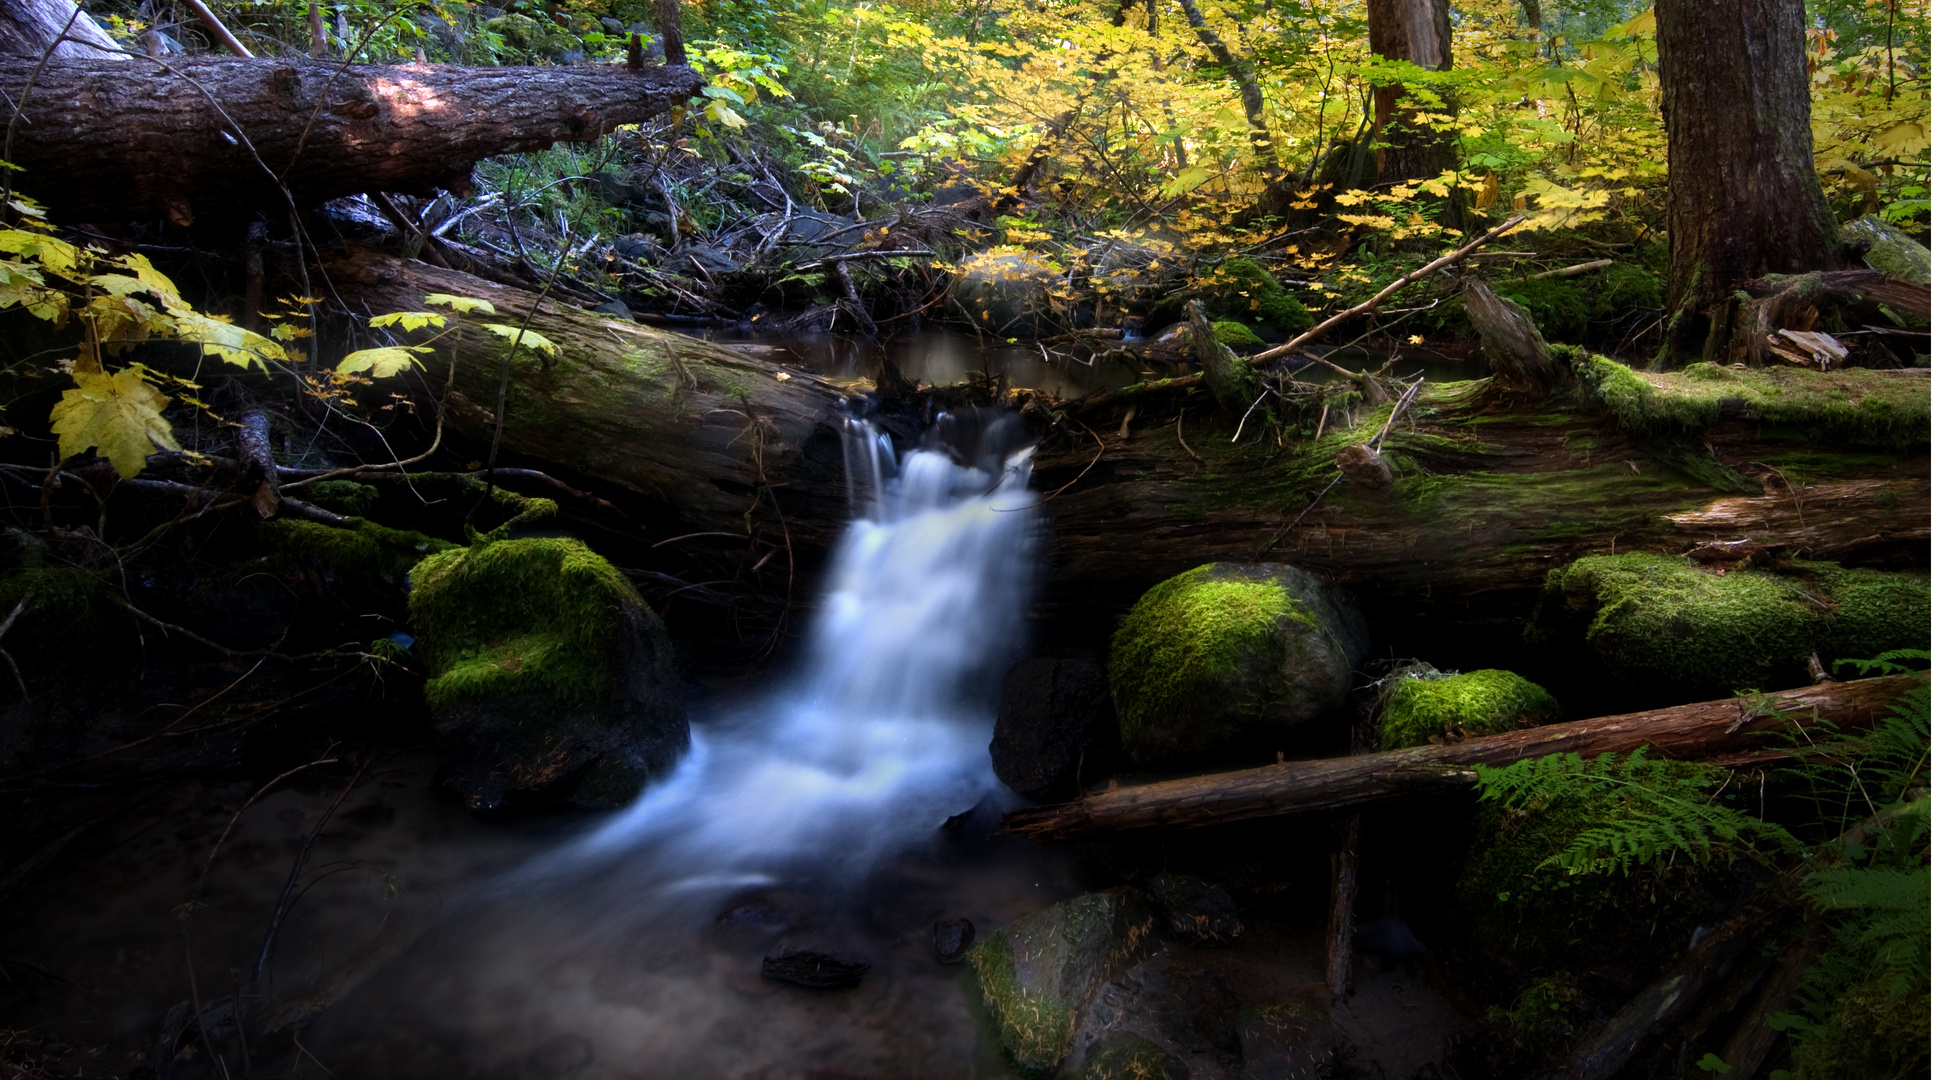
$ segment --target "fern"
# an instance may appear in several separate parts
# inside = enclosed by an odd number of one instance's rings
[[[1476,766],[1480,795],[1526,812],[1545,811],[1560,800],[1591,800],[1598,809],[1599,821],[1576,836],[1568,847],[1546,859],[1540,867],[1561,870],[1567,875],[1625,873],[1681,855],[1696,864],[1744,854],[1763,860],[1772,852],[1795,853],[1800,843],[1780,826],[1746,815],[1718,801],[1714,778],[1672,763],[1647,759],[1642,748],[1622,757],[1607,752],[1588,762],[1575,753],[1523,760],[1504,767]]]

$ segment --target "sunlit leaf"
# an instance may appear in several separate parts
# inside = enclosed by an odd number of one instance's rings
[[[259,367],[266,369],[267,360],[287,361],[288,357],[281,345],[267,337],[221,319],[184,308],[171,308],[169,313],[174,319],[173,336],[180,340],[200,343],[204,355],[216,357],[241,367]]]
[[[66,459],[93,448],[110,461],[121,478],[132,478],[144,468],[146,456],[158,449],[180,450],[162,411],[170,400],[147,382],[141,368],[129,368],[113,374],[77,370],[72,373],[77,386],[65,392],[51,412],[52,430],[58,436],[59,454]]]
[[[349,375],[367,371],[372,377],[383,378],[403,372],[414,366],[421,366],[414,354],[431,352],[428,346],[393,346],[361,350],[348,354],[335,369],[338,374]]]
[[[542,351],[555,357],[558,346],[534,330],[496,323],[483,324],[485,329],[507,341],[516,342],[517,346]]]
[[[496,309],[492,303],[482,299],[450,294],[435,293],[424,296],[425,305],[448,307],[459,313],[469,313],[478,312],[486,314],[496,314]]]
[[[432,312],[393,312],[371,318],[369,323],[372,328],[399,326],[406,331],[421,329],[426,326],[443,327],[446,322],[444,315]]]

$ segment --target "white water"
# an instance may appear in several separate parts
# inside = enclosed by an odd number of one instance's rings
[[[561,857],[577,864],[620,856],[649,857],[663,894],[741,887],[774,881],[793,869],[854,881],[879,859],[929,838],[943,822],[999,790],[986,751],[992,726],[994,663],[1016,650],[1027,595],[1034,520],[1028,488],[1031,448],[963,467],[944,452],[917,450],[898,461],[886,437],[861,420],[848,421],[846,461],[856,515],[837,548],[800,672],[751,708],[695,726],[691,751],[672,776]]]

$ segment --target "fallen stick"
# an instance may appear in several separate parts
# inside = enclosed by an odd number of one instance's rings
[[[1923,675],[1898,675],[1818,685],[1750,698],[1735,698],[1556,724],[1444,745],[1430,745],[1358,756],[1282,763],[1247,770],[1117,788],[1070,803],[1022,809],[1003,815],[1004,828],[1042,843],[1142,828],[1183,828],[1353,806],[1466,787],[1475,781],[1474,764],[1502,766],[1521,759],[1570,752],[1586,757],[1647,747],[1659,758],[1708,759],[1745,750],[1767,750],[1768,736],[1831,723],[1842,734],[1871,727],[1902,696],[1926,680]]]

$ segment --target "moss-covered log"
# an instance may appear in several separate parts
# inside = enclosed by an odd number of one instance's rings
[[[1148,828],[1184,828],[1358,805],[1462,787],[1476,779],[1469,769],[1473,764],[1499,765],[1560,752],[1590,756],[1647,746],[1654,757],[1713,760],[1778,758],[1781,733],[1829,722],[1842,735],[1864,730],[1886,714],[1903,695],[1926,680],[1915,674],[1822,684],[1748,699],[1734,698],[1551,725],[1445,745],[1431,745],[1350,757],[1281,763],[1248,770],[1117,788],[1065,804],[1018,810],[1004,816],[1006,828],[1040,842],[1071,840],[1108,832]]]
[[[1397,475],[1387,487],[1340,479],[1337,452],[1373,441],[1389,419],[1392,405],[1333,405],[1322,438],[1310,438],[1315,417],[1288,416],[1275,432],[1252,415],[1234,444],[1235,420],[1188,406],[1183,434],[1161,391],[1134,393],[1043,448],[1035,466],[1038,487],[1062,491],[1046,504],[1053,536],[1050,600],[1073,606],[1111,579],[1127,597],[1183,569],[1209,561],[1283,561],[1407,601],[1502,600],[1528,614],[1546,571],[1586,555],[1638,551],[1681,553],[1707,542],[1748,539],[1813,559],[1925,566],[1929,534],[1928,377],[1925,371],[1748,369],[1699,364],[1674,374],[1652,374],[1557,348],[1581,379],[1568,394],[1537,405],[1494,395],[1486,381],[1429,385],[1390,429],[1380,454]],[[1207,390],[1193,390],[1175,404],[1207,401]]]
[[[758,533],[764,541],[805,551],[828,546],[848,514],[837,422],[840,390],[824,380],[680,335],[538,299],[534,294],[413,261],[362,252],[328,264],[329,281],[348,303],[371,312],[420,310],[426,294],[445,293],[490,300],[497,312],[491,316],[468,316],[465,333],[443,337],[424,377],[425,388],[441,389],[445,362],[456,356],[455,388],[448,402],[448,422],[459,432],[485,443],[490,439],[505,342],[474,323],[527,324],[559,348],[555,361],[520,349],[512,364],[502,438],[504,448],[643,495],[643,517],[656,531]]]

